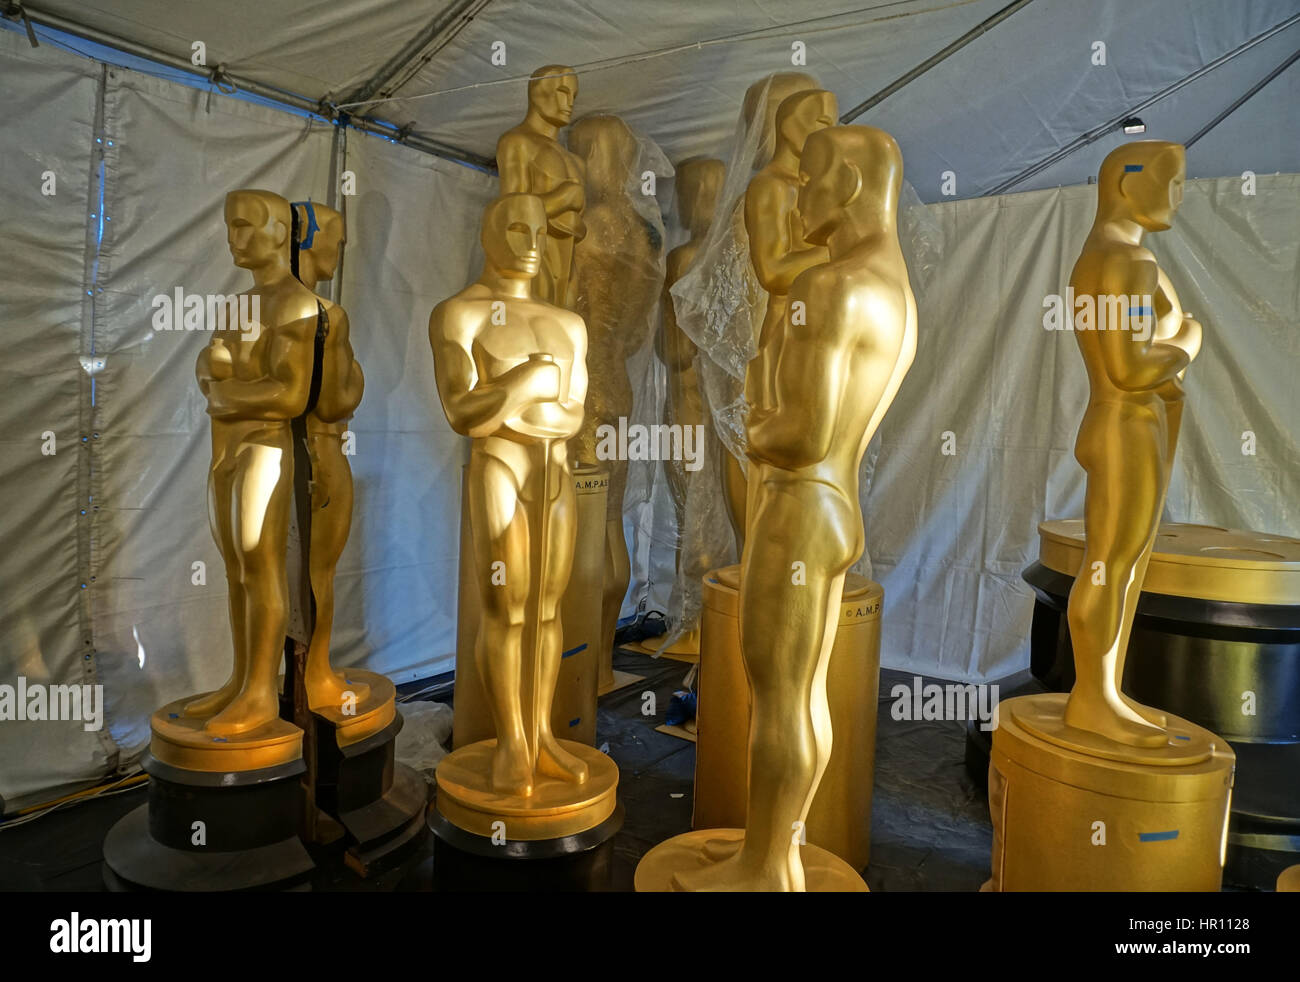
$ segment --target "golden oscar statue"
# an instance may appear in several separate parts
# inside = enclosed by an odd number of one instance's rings
[[[291,421],[308,408],[318,310],[316,297],[293,276],[290,267],[291,206],[283,197],[263,190],[240,190],[228,194],[225,212],[230,250],[236,264],[252,272],[261,318],[249,331],[227,323],[200,353],[195,371],[211,417],[212,460],[209,478],[209,514],[212,531],[226,567],[235,664],[228,681],[216,691],[185,703],[181,716],[202,721],[204,733],[224,738],[292,727],[300,744],[301,732],[279,719],[278,680],[288,620],[288,593],[285,552],[293,498],[293,456]]]
[[[799,161],[808,135],[836,123],[837,103],[832,92],[810,87],[787,96],[778,104],[773,122],[774,151],[771,158],[751,180],[744,195],[744,220],[750,246],[750,259],[758,281],[768,295],[759,335],[755,340],[760,351],[767,333],[784,319],[788,294],[795,278],[802,272],[827,260],[827,249],[804,240],[795,210],[799,184]],[[747,481],[738,461],[731,457],[724,470],[725,487],[739,551],[743,550],[747,518]],[[760,373],[747,373],[745,398],[750,406],[759,404],[765,396],[751,387],[764,381]]]
[[[661,287],[659,259],[662,244],[658,231],[635,209],[628,188],[635,179],[639,148],[637,138],[619,116],[604,114],[584,118],[573,125],[569,137],[570,148],[577,154],[586,172],[585,238],[576,246],[574,258],[574,308],[587,325],[589,381],[583,422],[569,449],[579,462],[606,467],[610,476],[606,502],[605,571],[602,595],[602,623],[598,653],[599,691],[604,693],[635,677],[617,680],[612,665],[613,642],[622,603],[630,580],[630,562],[623,524],[623,506],[628,476],[628,462],[624,459],[600,460],[597,453],[599,428],[607,425],[618,429],[620,417],[631,423],[633,392],[626,361],[648,341],[653,303]]]
[[[1147,232],[1169,229],[1181,200],[1185,171],[1183,146],[1159,141],[1136,141],[1112,150],[1099,169],[1097,216],[1068,282],[1076,301],[1090,301],[1094,322],[1075,320],[1075,335],[1090,384],[1090,398],[1076,440],[1076,457],[1086,472],[1084,557],[1069,596],[1067,614],[1077,679],[1069,696],[1053,693],[1015,698],[1003,706],[990,766],[990,801],[995,821],[993,889],[1218,889],[1234,754],[1223,740],[1198,726],[1135,703],[1120,691],[1127,646],[1166,495],[1183,406],[1182,376],[1201,345],[1201,325],[1182,309],[1171,284],[1142,240]],[[1098,824],[1119,848],[1101,854],[1088,834]],[[1065,811],[1081,825],[1042,819],[1049,810]]]
[[[743,830],[699,830],[665,842],[646,855],[637,869],[638,890],[864,890],[865,884],[849,864],[818,847],[801,844],[805,819],[832,749],[825,675],[838,624],[845,574],[864,549],[857,479],[862,455],[911,365],[916,345],[916,308],[896,230],[903,166],[897,143],[885,132],[865,126],[834,126],[809,135],[800,163],[797,205],[803,241],[828,249],[828,261],[801,272],[791,283],[786,317],[767,331],[758,355],[749,367],[750,389],[765,399],[751,408],[747,429],[754,522],[765,534],[747,537],[741,563],[740,624],[742,653],[751,685],[747,827]]]
[[[480,279],[433,309],[429,329],[439,396],[452,429],[472,438],[467,488],[476,574],[481,603],[475,655],[490,706],[496,737],[460,748],[443,760],[437,769],[437,810],[452,826],[488,838],[502,821],[509,840],[554,839],[596,827],[614,812],[617,769],[609,758],[592,748],[553,736],[550,715],[563,644],[559,608],[570,573],[575,537],[575,495],[566,443],[580,428],[587,386],[585,326],[579,316],[531,294],[546,248],[548,217],[544,200],[534,195],[506,194],[488,205],[480,229],[486,264]]]
[[[670,289],[694,262],[709,232],[719,201],[725,176],[725,165],[721,160],[696,156],[681,162],[675,168],[675,194],[679,221],[690,237],[688,241],[672,249],[666,256],[666,274],[661,300],[662,323],[656,338],[656,354],[667,369],[668,387],[665,415],[667,425],[686,427],[704,426],[709,430],[698,371],[699,350],[694,343],[678,325]],[[678,540],[677,564],[680,576],[681,554],[686,525],[686,507],[689,478],[684,461],[664,460],[663,467],[675,508]],[[699,654],[699,630],[697,626],[682,637],[666,653]]]
[[[535,195],[543,200],[548,218],[545,251],[534,291],[538,299],[573,310],[573,266],[575,245],[586,233],[583,217],[585,202],[584,175],[581,160],[558,143],[558,132],[570,123],[579,83],[573,68],[551,64],[534,72],[527,87],[529,105],[524,121],[500,136],[496,152],[501,194],[522,193]]]

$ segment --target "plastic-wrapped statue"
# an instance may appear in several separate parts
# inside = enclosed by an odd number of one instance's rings
[[[654,305],[662,285],[663,234],[638,206],[640,141],[619,117],[604,114],[586,117],[572,125],[568,144],[583,162],[586,173],[586,236],[575,249],[575,309],[587,324],[589,381],[583,426],[570,447],[575,458],[586,463],[602,462],[611,470],[607,503],[606,570],[602,607],[602,653],[611,651],[619,612],[630,578],[630,565],[623,525],[623,509],[628,473],[628,461],[599,453],[601,427],[619,428],[620,419],[632,421],[634,387],[629,377],[628,360],[649,342]]]
[[[343,307],[318,296],[329,323],[324,343],[317,400],[305,421],[311,469],[311,527],[309,553],[310,583],[315,603],[315,619],[305,667],[305,685],[309,707],[340,706],[349,692],[358,704],[366,700],[368,686],[357,679],[348,680],[330,667],[330,648],[334,610],[334,572],[350,533],[353,504],[353,474],[342,444],[349,420],[361,401],[365,378],[351,346],[349,317]],[[310,289],[333,278],[345,238],[344,216],[325,205],[295,202],[301,233],[298,255],[298,279]]]
[[[529,107],[524,121],[501,136],[496,149],[501,194],[524,193],[540,197],[546,209],[548,220],[542,265],[534,287],[538,298],[572,310],[574,245],[585,236],[583,213],[585,201],[583,168],[580,160],[562,146],[557,139],[559,131],[570,123],[579,83],[573,68],[553,64],[534,71],[528,87]]]
[[[828,261],[802,271],[789,287],[790,308],[780,322],[770,323],[749,372],[756,401],[747,424],[753,527],[764,531],[747,539],[741,562],[740,638],[752,695],[747,825],[738,850],[699,869],[676,873],[675,884],[682,889],[802,890],[806,887],[798,834],[830,756],[832,738],[826,690],[827,665],[837,629],[845,574],[864,548],[858,490],[859,467],[868,443],[892,402],[914,357],[917,333],[916,308],[898,235],[897,217],[903,167],[899,147],[888,133],[865,126],[834,126],[810,135],[799,165],[801,186],[797,200],[803,241],[828,249]],[[845,875],[856,881],[856,873],[844,863]],[[794,316],[797,302],[806,316]]]
[[[1085,553],[1068,602],[1068,619],[1077,677],[1065,709],[1065,724],[1134,747],[1162,747],[1167,741],[1165,716],[1126,697],[1119,689],[1133,620],[1161,516],[1176,447],[1183,402],[1182,375],[1200,350],[1202,326],[1181,308],[1176,292],[1141,239],[1147,232],[1169,229],[1181,200],[1185,171],[1183,146],[1159,141],[1138,141],[1118,147],[1105,158],[1098,175],[1098,214],[1068,283],[1076,298],[1093,298],[1095,316],[1121,319],[1073,331],[1088,373],[1091,395],[1076,440],[1076,457],[1087,473],[1085,504]]]
[[[291,206],[282,196],[262,190],[238,190],[227,195],[225,211],[229,246],[236,265],[251,271],[255,285],[247,294],[260,308],[258,324],[224,326],[202,350],[195,367],[199,385],[207,399],[212,431],[212,460],[209,478],[209,515],[213,534],[225,562],[235,660],[230,678],[220,689],[185,704],[184,715],[208,719],[204,729],[218,736],[244,733],[279,718],[278,679],[288,621],[286,542],[293,502],[293,453],[291,421],[305,412],[309,401],[318,313],[317,298],[293,276],[290,268]]]

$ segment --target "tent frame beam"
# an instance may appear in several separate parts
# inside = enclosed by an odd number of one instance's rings
[[[389,139],[425,153],[488,171],[496,169],[493,159],[410,132],[409,127],[401,127],[366,115],[338,112],[330,103],[237,76],[223,66],[194,66],[190,61],[130,40],[16,3],[6,3],[0,9],[0,13],[9,19],[36,25],[113,49],[217,86],[233,85],[238,90],[269,101],[296,112],[309,112],[335,123]]]

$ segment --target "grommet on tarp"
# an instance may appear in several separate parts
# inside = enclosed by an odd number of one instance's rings
[[[0,14],[9,19],[21,19],[30,44],[33,48],[40,47],[32,24],[22,4],[13,0],[4,0],[0,5]]]

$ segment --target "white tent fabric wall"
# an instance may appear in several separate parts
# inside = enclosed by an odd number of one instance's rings
[[[917,358],[880,430],[882,444],[872,487],[863,503],[869,555],[884,589],[882,665],[951,679],[990,680],[1027,667],[1032,594],[1019,575],[1038,555],[1037,522],[1082,515],[1084,474],[1073,458],[1073,443],[1087,398],[1086,378],[1073,336],[1043,329],[1044,297],[1065,292],[1069,273],[1094,215],[1095,188],[1079,186],[929,206],[945,232],[943,263],[920,304]],[[1300,174],[1259,178],[1255,196],[1243,195],[1241,179],[1189,181],[1175,227],[1147,239],[1183,303],[1206,326],[1204,348],[1188,374],[1187,403],[1165,517],[1175,520],[1300,535],[1300,400],[1293,378],[1300,361],[1300,298],[1295,285],[1300,274]],[[1257,455],[1242,454],[1242,432],[1255,432]],[[946,430],[955,436],[956,455],[941,453]]]
[[[81,583],[83,538],[78,516],[88,492],[79,485],[83,394],[87,403],[90,380],[81,367],[83,324],[90,317],[84,281],[91,165],[100,65],[73,56],[27,48],[25,40],[0,32],[0,70],[5,94],[0,103],[0,144],[4,149],[5,193],[0,196],[0,467],[0,680],[14,686],[18,677],[46,684],[93,683],[94,665],[85,659],[89,628]],[[110,747],[76,721],[21,723],[0,721],[0,798],[103,773]],[[41,194],[47,170],[54,173],[53,195]],[[53,455],[42,454],[46,431],[54,433]]]
[[[354,518],[349,544],[338,565],[336,588],[339,608],[333,644],[336,662],[386,673],[397,683],[439,674],[454,668],[461,475],[469,443],[449,428],[438,399],[428,336],[428,316],[437,303],[461,289],[482,268],[478,231],[482,210],[496,194],[496,178],[353,131],[349,136],[345,168],[356,175],[356,195],[344,199],[349,234],[340,300],[350,314],[353,347],[365,373],[365,395],[351,427],[356,436]]]

